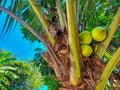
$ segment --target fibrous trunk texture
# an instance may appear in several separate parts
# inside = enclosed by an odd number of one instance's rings
[[[67,42],[68,38],[68,36],[67,29],[64,33],[60,31],[57,31],[56,39],[57,37],[55,45],[50,45],[51,50],[52,48],[52,53],[54,54],[49,53],[49,52],[44,54],[44,57],[50,65],[54,70],[56,74],[56,76],[61,84],[63,85],[63,88],[58,89],[61,90],[95,90],[95,87],[97,83],[99,80],[101,74],[105,66],[105,65],[100,58],[95,55],[93,55],[89,58],[83,57],[83,63],[81,73],[82,73],[82,77],[80,81],[80,84],[79,85],[75,87],[70,84],[69,81],[70,75],[69,77],[70,65],[70,55],[68,41]]]

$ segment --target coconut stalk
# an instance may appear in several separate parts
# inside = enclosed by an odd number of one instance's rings
[[[81,66],[82,58],[80,52],[80,45],[79,41],[78,28],[76,18],[76,5],[75,7],[76,3],[75,0],[67,0],[66,3],[67,9],[67,13],[68,29],[68,36],[69,40],[70,54],[70,65],[71,63],[70,68],[70,82],[73,86],[77,86],[79,83],[81,76]]]
[[[78,17],[78,2],[79,4],[78,0],[75,0],[76,10],[76,18],[77,16],[76,20]],[[77,22],[78,22],[78,21],[77,20]]]
[[[44,28],[49,39],[52,44],[56,43],[55,42],[55,39],[54,38],[49,31],[50,25],[50,23],[46,20],[45,15],[41,12],[43,11],[39,8],[38,4],[37,6],[34,0],[29,0],[29,2],[33,9],[36,14],[40,20],[41,23]]]
[[[108,34],[106,39],[104,40],[106,41],[101,42],[98,47],[95,53],[95,54],[101,58],[101,60],[104,54],[105,54],[105,50],[106,50],[110,42],[113,37],[113,36],[117,30],[118,26],[120,22],[120,7],[119,7],[117,12],[113,20],[107,29],[106,29]]]
[[[108,79],[110,76],[110,75],[118,62],[119,62],[120,58],[120,46],[111,58],[109,62],[107,64],[101,76],[97,86],[96,85],[96,90],[104,90],[104,89],[106,85],[106,83]]]
[[[66,21],[64,15],[64,13],[61,7],[60,2],[59,0],[56,0],[56,5],[59,18],[61,29],[63,32],[66,25]]]

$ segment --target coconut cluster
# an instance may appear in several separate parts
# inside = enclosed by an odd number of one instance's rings
[[[105,28],[101,27],[95,27],[91,32],[87,31],[83,31],[79,34],[80,42],[81,46],[80,44],[82,52],[82,54],[83,56],[88,57],[92,54],[93,50],[92,45],[91,47],[91,43],[92,41],[103,42],[101,41],[105,40],[106,36],[106,32]]]

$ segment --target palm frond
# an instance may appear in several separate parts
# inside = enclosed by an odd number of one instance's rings
[[[11,66],[2,66],[1,68],[0,66],[0,70],[9,70],[13,71],[17,70],[17,69]]]
[[[3,86],[0,82],[0,89],[3,90],[7,90],[4,85]]]
[[[12,35],[13,30],[15,29],[16,25],[17,22],[11,17],[8,15],[7,15],[5,19],[5,21],[3,27],[1,31],[0,36],[1,39],[5,37],[5,36],[8,37],[11,33]],[[6,0],[2,0],[0,4],[1,6],[5,6],[5,7],[9,5],[10,6],[8,8],[8,9],[17,15],[20,16],[21,12],[24,8],[24,7],[17,6],[20,4],[21,6],[21,2],[24,6],[23,2],[26,2],[23,0],[13,0],[9,1],[9,3],[8,5],[8,1]],[[6,6],[6,4],[7,4],[7,5]],[[1,15],[2,15],[2,14],[1,13]],[[13,29],[13,27],[14,27],[14,28]]]
[[[8,1],[6,0],[2,1],[4,0],[0,0],[0,5],[1,5],[5,6],[6,2]],[[0,15],[2,12],[3,11],[0,11]]]
[[[67,9],[67,13],[68,27],[69,44],[70,50],[70,65],[71,63],[70,72],[70,82],[73,86],[77,86],[79,84],[79,80],[81,77],[81,67],[82,57],[80,53],[80,46],[78,32],[77,22],[76,17],[77,19],[76,14],[76,10],[75,6],[76,8],[75,0],[71,1],[73,0],[68,0],[66,1]]]
[[[9,85],[11,81],[9,80],[14,80],[19,78],[17,74],[14,72],[13,71],[17,70],[17,69],[11,66],[7,66],[3,65],[5,66],[0,67],[0,78],[1,76],[0,81],[1,86],[3,85],[4,87],[4,85],[7,86]],[[4,90],[3,88],[2,90]],[[3,87],[1,87],[1,88],[2,88]]]
[[[4,59],[0,61],[0,66],[3,66],[4,64],[8,64],[12,61],[15,61],[17,59],[15,58],[6,58],[8,59]]]
[[[107,64],[100,78],[100,82],[99,80],[97,87],[96,88],[96,90],[104,90],[106,83],[110,76],[113,70],[119,61],[120,59],[120,46],[117,50],[112,56],[110,60]]]
[[[8,77],[13,80],[20,78],[13,72],[11,71],[0,70],[0,74],[2,74]]]
[[[22,18],[23,18],[24,22],[25,21],[31,26],[35,29],[40,32],[42,31],[41,25],[37,17],[38,16],[35,16],[33,11],[30,6],[29,8],[28,5],[28,1],[22,0],[12,0],[8,2],[10,3],[8,4],[10,4],[8,8],[8,10],[9,10],[14,13],[18,16]],[[15,21],[17,20],[14,20],[11,16],[7,15],[5,19],[5,21],[2,29],[0,34],[0,38],[2,39],[6,36],[7,37],[14,32],[15,29],[17,24],[19,23]],[[30,32],[27,32],[28,29],[24,28],[24,29],[22,28],[22,33],[25,34],[24,37],[25,38],[33,42],[34,41],[38,39]],[[6,7],[7,2],[6,0],[2,0],[0,5]],[[24,26],[20,26],[22,27]]]
[[[3,83],[5,85],[9,85],[10,83],[10,82],[6,76],[2,75],[0,75],[1,79],[0,77],[0,83]]]
[[[63,31],[66,25],[66,23],[63,10],[61,6],[61,4],[59,0],[56,0],[56,5],[59,18],[59,22],[62,30]]]

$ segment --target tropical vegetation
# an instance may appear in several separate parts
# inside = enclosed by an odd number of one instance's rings
[[[0,78],[1,76],[0,81],[0,89],[3,90],[18,90],[18,89],[22,90],[26,90],[35,89],[35,90],[39,89],[41,85],[43,85],[41,81],[42,81],[42,77],[41,74],[38,69],[32,66],[32,63],[27,64],[27,63],[21,60],[22,61],[18,61],[16,57],[12,55],[12,53],[8,51],[2,51],[4,50],[0,51]],[[39,78],[36,78],[37,77]]]
[[[118,78],[119,74],[115,74],[118,75],[118,76],[111,75],[115,73],[111,71],[113,71],[116,67],[115,71],[119,71],[120,49],[120,38],[119,40],[120,35],[119,31],[120,17],[120,4],[119,0],[33,0],[23,1],[25,0],[20,1],[18,0],[15,5],[12,4],[15,8],[12,7],[11,10],[4,8],[4,5],[5,1],[1,2],[2,3],[0,7],[0,9],[22,24],[22,30],[26,38],[32,41],[36,40],[36,39],[44,43],[45,46],[47,50],[44,54],[44,58],[53,69],[57,78],[57,79],[62,86],[58,89],[61,90],[104,90],[105,88],[112,88],[112,85],[115,84],[114,88],[119,89],[120,87],[118,83],[119,83],[119,78]],[[81,47],[79,36],[79,33],[85,30],[90,31],[94,28],[100,26],[104,27],[107,33],[106,39],[101,42],[93,41],[92,41],[91,45],[94,52],[88,57],[83,56],[81,52],[82,52]],[[107,80],[109,82],[108,87],[106,87]],[[20,2],[23,7],[21,8],[20,4],[18,2]],[[30,33],[25,30],[28,30],[32,33]],[[22,14],[23,14],[23,16],[22,16],[18,16]],[[7,33],[7,29],[2,31],[6,31]],[[1,35],[4,36],[3,32]],[[25,14],[27,16],[25,17],[24,17]],[[115,44],[112,43],[115,42]],[[107,63],[104,62],[107,61]]]

